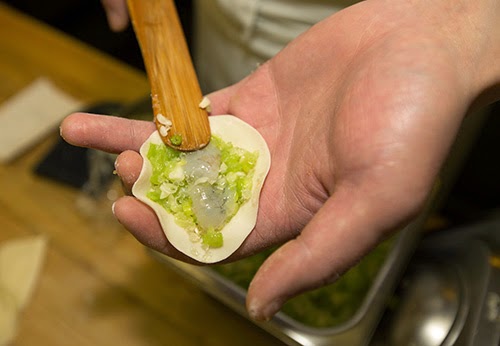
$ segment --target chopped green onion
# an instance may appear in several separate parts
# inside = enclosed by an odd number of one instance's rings
[[[209,229],[208,231],[203,234],[202,235],[202,243],[212,248],[218,248],[223,246],[223,236],[221,232],[220,231],[216,231],[213,229]]]
[[[180,134],[174,134],[170,139],[171,144],[175,146],[180,146],[182,143],[182,135]]]

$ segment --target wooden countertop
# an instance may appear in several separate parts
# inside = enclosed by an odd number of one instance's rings
[[[35,148],[9,164],[0,165],[0,242],[27,235],[42,234],[49,238],[47,255],[33,296],[21,316],[16,346],[103,345],[281,345],[279,341],[208,296],[190,282],[151,257],[139,243],[114,220],[108,207],[92,217],[78,210],[76,201],[81,191],[33,174],[33,168],[58,140],[58,128],[53,133]],[[48,77],[61,89],[87,103],[105,100],[127,102],[139,99],[148,94],[148,84],[143,74],[54,30],[0,4],[0,103],[40,76]]]

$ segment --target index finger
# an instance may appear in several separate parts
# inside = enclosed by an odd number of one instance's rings
[[[65,118],[62,123],[60,129],[61,137],[70,144],[77,146],[91,148],[112,153],[119,153],[128,150],[139,151],[140,147],[148,137],[155,129],[155,126],[153,122],[138,120],[128,119],[120,117],[82,113],[74,113]]]

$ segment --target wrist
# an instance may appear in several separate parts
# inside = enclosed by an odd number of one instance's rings
[[[430,0],[437,7],[432,10],[438,16],[437,20],[442,21],[440,32],[443,36],[444,42],[448,42],[450,48],[456,56],[457,72],[461,74],[464,85],[467,89],[473,103],[477,106],[482,106],[500,99],[500,0],[480,0],[476,1],[460,0]],[[429,1],[423,1],[424,5]]]

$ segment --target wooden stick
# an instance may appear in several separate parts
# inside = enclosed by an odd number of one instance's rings
[[[189,151],[200,149],[207,145],[210,140],[210,129],[207,112],[199,107],[202,95],[175,5],[173,0],[128,0],[129,11],[136,35],[140,45],[148,77],[150,82],[154,119],[158,130],[164,142],[168,145],[178,150]]]

